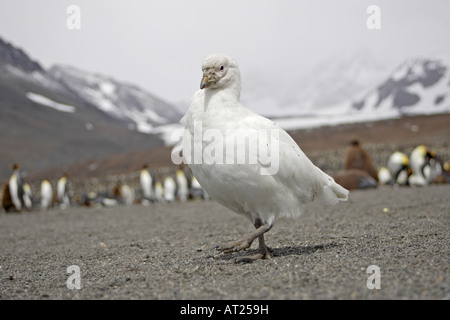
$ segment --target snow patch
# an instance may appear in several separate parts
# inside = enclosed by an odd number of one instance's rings
[[[158,126],[154,128],[153,129],[151,133],[156,134],[164,141],[165,146],[173,146],[177,144],[180,140],[184,132],[184,126],[178,123],[172,123],[174,124],[170,124]]]
[[[51,108],[62,112],[73,113],[76,111],[76,108],[72,106],[59,103],[52,100],[44,96],[30,92],[26,93],[26,97],[30,100],[34,102]]]
[[[116,88],[116,87],[112,82],[106,81],[102,81],[104,82],[100,82],[99,85],[100,89],[105,95],[112,96],[114,95]]]

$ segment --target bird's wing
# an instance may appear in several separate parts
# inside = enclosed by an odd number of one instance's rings
[[[257,131],[260,139],[266,131],[268,139],[265,142],[267,148],[260,148],[258,151],[258,159],[259,173],[270,175],[278,185],[282,185],[288,189],[302,201],[309,201],[320,195],[323,191],[324,187],[334,183],[334,180],[320,169],[314,165],[288,133],[272,121],[255,113],[246,108],[245,117],[242,113],[242,119],[239,123],[240,128],[246,128],[247,131],[252,130]],[[270,157],[266,156],[270,153]]]

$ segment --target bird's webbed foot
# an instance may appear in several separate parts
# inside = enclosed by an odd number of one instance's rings
[[[220,251],[224,253],[228,253],[237,252],[249,248],[254,240],[248,236],[232,242],[229,242],[223,245],[216,248],[216,250]]]
[[[249,256],[245,256],[239,257],[235,259],[235,263],[250,263],[260,259],[270,259],[272,258],[272,254],[271,254],[273,250],[263,244],[261,246],[261,242],[257,253],[253,255]]]
[[[267,259],[272,257],[271,252],[273,250],[266,246],[264,240],[264,233],[271,229],[272,225],[268,224],[262,224],[259,218],[255,223],[256,230],[250,234],[236,241],[230,242],[224,245],[218,247],[217,250],[226,253],[237,252],[243,250],[248,249],[256,238],[260,239],[259,240],[259,246],[258,253],[254,255],[237,258],[235,262],[252,262],[259,259]]]

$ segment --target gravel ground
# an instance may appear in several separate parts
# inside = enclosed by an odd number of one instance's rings
[[[317,203],[307,204],[307,214],[294,221],[280,221],[266,236],[266,243],[274,249],[274,259],[256,261],[250,264],[234,264],[234,257],[255,252],[257,244],[246,252],[223,254],[213,249],[216,245],[235,239],[252,230],[250,222],[220,206],[212,200],[160,205],[100,208],[73,207],[67,210],[54,210],[16,214],[0,214],[0,299],[8,300],[27,299],[166,299],[170,300],[289,299],[450,299],[449,259],[450,209],[450,185],[435,185],[422,188],[405,188],[382,187],[377,189],[351,192],[349,201],[328,209]],[[79,267],[81,289],[69,289],[67,283],[70,275],[66,268],[74,265]],[[380,289],[369,289],[366,282],[371,275],[366,271],[371,264],[379,267]]]

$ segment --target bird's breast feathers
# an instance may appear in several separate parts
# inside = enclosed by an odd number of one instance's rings
[[[280,191],[285,188],[284,192],[289,192],[302,200],[311,200],[318,191],[323,180],[322,171],[314,166],[287,132],[268,119],[261,116],[241,105],[236,105],[232,107],[214,108],[209,107],[205,110],[202,106],[201,96],[195,99],[184,119],[188,135],[183,144],[183,155],[190,154],[188,164],[197,161],[197,165],[193,169],[195,175],[199,175],[200,184],[203,176],[216,179],[223,182],[229,176],[234,177],[231,181],[238,180],[242,183],[257,189],[271,190],[276,189]],[[200,156],[195,158],[194,152],[201,152]],[[201,147],[201,151],[197,149]]]

